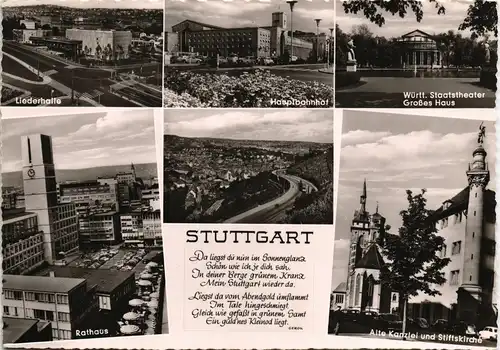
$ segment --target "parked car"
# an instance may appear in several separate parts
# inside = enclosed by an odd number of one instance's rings
[[[398,315],[387,313],[383,313],[378,315],[377,319],[377,323],[381,329],[385,330],[386,331],[402,331],[402,327],[403,323],[399,318]]]
[[[490,340],[497,341],[497,337],[498,329],[497,327],[489,326],[487,327],[486,327],[482,330],[478,332],[478,334],[481,339],[485,339]]]
[[[432,325],[431,327],[433,331],[438,332],[444,332],[449,331],[449,323],[447,320],[443,319],[437,319]]]
[[[269,65],[273,65],[275,64],[274,60],[268,57],[264,58],[261,59],[261,64],[264,65],[268,66]]]
[[[477,337],[478,333],[475,325],[471,324],[461,321],[459,321],[449,326],[450,330],[455,334],[462,335],[464,335],[472,337]]]

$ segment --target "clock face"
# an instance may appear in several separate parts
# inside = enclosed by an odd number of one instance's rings
[[[29,169],[27,173],[27,175],[31,178],[33,178],[35,175],[35,170],[33,169]]]

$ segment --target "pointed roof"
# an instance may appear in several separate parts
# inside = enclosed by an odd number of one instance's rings
[[[381,269],[384,264],[384,260],[378,249],[376,244],[372,244],[366,253],[358,263],[357,263],[355,267],[357,268],[376,269]]]
[[[332,291],[335,293],[346,293],[347,288],[347,284],[346,282],[342,282]]]
[[[433,36],[419,29],[415,29],[417,30],[413,30],[407,33],[402,35],[401,37],[404,38],[404,37],[413,36],[415,34],[420,34],[426,37],[432,38]]]

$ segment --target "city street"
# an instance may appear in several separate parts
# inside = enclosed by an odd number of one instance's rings
[[[76,97],[82,96],[94,100],[96,105],[115,107],[133,107],[144,106],[157,107],[161,106],[161,88],[155,90],[129,80],[126,85],[119,81],[111,80],[112,70],[72,66],[55,57],[37,52],[32,48],[4,40],[3,45],[3,50],[6,54],[11,55],[37,70],[44,75],[49,77],[51,81],[47,84],[37,85],[7,77],[8,83],[30,91],[33,97],[41,97],[48,98],[63,95],[70,96],[72,87]],[[11,66],[9,60],[3,62],[3,71],[16,76],[19,64]],[[110,93],[109,87],[118,83],[123,85],[117,94]],[[129,72],[139,69],[134,67],[126,69],[120,69],[120,73]],[[155,70],[155,66],[148,65],[145,69],[144,73]],[[60,91],[59,94],[51,94],[52,89]]]
[[[403,92],[423,92],[427,94],[431,92],[446,93],[458,92],[471,93],[477,92],[485,94],[485,98],[477,99],[456,99],[453,108],[495,108],[495,92],[483,87],[477,85],[479,78],[413,78],[391,77],[361,77],[361,83],[353,87],[339,88],[335,90],[335,103],[337,108],[346,108],[350,107],[363,108],[399,108],[404,107],[403,102],[404,99]]]

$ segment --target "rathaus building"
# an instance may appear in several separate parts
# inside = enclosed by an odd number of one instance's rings
[[[486,159],[487,153],[483,147],[484,127],[478,138],[478,144],[472,152],[472,161],[464,172],[465,188],[451,198],[445,200],[439,208],[433,212],[430,218],[445,241],[445,247],[438,253],[441,258],[450,258],[450,263],[442,270],[447,281],[442,285],[437,287],[442,295],[430,296],[423,293],[409,300],[407,313],[410,318],[425,318],[430,324],[440,318],[451,322],[462,321],[481,327],[496,324],[497,312],[494,273],[495,245],[495,192],[489,189],[490,173]],[[380,236],[384,233],[385,218],[379,213],[378,206],[374,213],[367,212],[367,189],[365,181],[360,199],[360,208],[355,211],[352,221],[347,281],[345,295],[344,308],[381,313],[398,313],[399,296],[378,283],[381,269],[385,263],[378,244],[385,238]]]

